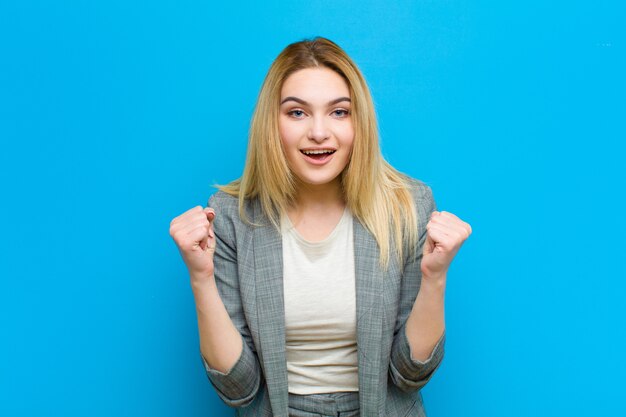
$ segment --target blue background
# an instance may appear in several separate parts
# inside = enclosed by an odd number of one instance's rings
[[[429,416],[513,416],[626,415],[623,398],[625,363],[624,179],[626,15],[620,1],[529,1],[506,4],[497,1],[301,2],[212,3],[207,1],[3,2],[0,7],[0,163],[2,235],[0,297],[0,416],[183,416],[230,415],[206,379],[199,358],[195,311],[186,269],[168,232],[170,220],[192,206],[205,203],[214,185],[239,177],[243,166],[249,122],[259,88],[270,63],[287,43],[321,34],[339,43],[359,64],[369,83],[377,106],[384,154],[395,167],[432,185],[439,208],[455,213],[472,225],[474,232],[451,267],[447,297],[447,350],[443,365],[424,391]]]

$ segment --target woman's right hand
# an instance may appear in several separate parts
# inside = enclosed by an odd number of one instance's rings
[[[172,220],[170,226],[170,233],[176,244],[190,273],[192,282],[192,286],[209,282],[213,279],[214,266],[213,257],[215,251],[216,241],[212,223],[215,217],[215,211],[211,208],[203,208],[200,206],[196,206],[177,217]]]

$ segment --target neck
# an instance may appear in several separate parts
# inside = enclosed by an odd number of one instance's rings
[[[315,209],[333,207],[345,208],[345,201],[339,180],[337,177],[333,182],[321,185],[314,185],[302,183],[298,184],[298,189],[293,210],[298,211],[306,211],[310,209]]]

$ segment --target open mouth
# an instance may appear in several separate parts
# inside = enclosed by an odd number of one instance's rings
[[[317,150],[301,150],[300,152],[306,156],[310,158],[318,161],[322,161],[326,159],[328,157],[336,152],[336,150],[330,149],[321,149]]]

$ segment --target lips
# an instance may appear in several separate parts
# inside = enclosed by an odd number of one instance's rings
[[[328,161],[331,157],[336,151],[336,149],[326,148],[321,148],[317,149],[303,149],[299,151],[304,155],[306,160],[314,164],[322,164]]]
[[[337,150],[328,148],[326,149],[305,149],[301,150],[302,153],[309,156],[321,155],[334,153]]]

